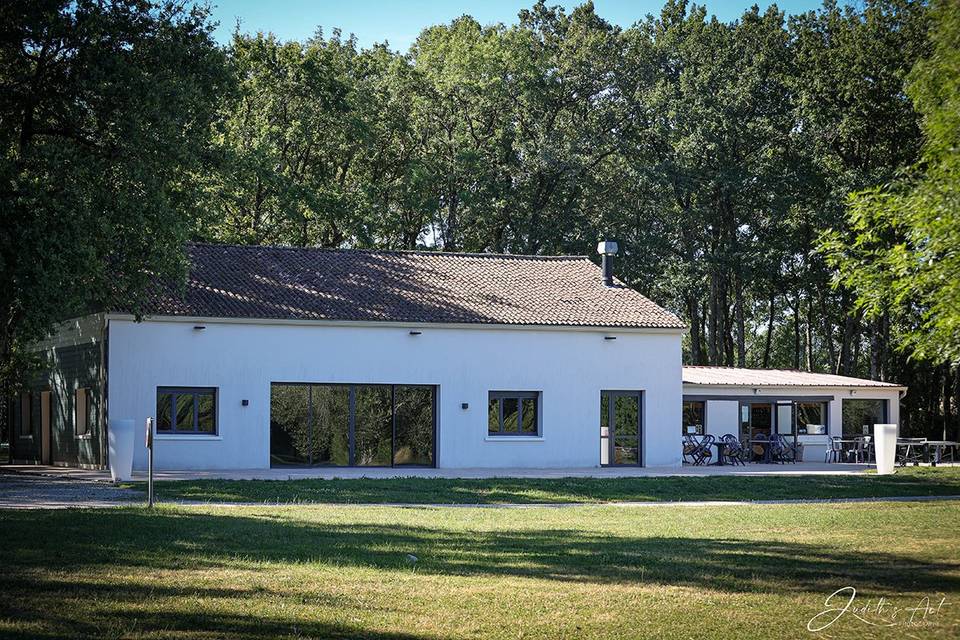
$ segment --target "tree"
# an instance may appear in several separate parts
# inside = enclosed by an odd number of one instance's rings
[[[847,194],[892,180],[899,168],[916,160],[922,140],[917,115],[904,90],[904,79],[926,50],[927,11],[924,3],[911,0],[870,0],[859,8],[830,1],[819,11],[796,15],[790,22],[796,71],[791,88],[795,95],[794,137],[806,162],[801,166],[804,197],[799,200],[794,219],[798,253],[794,260],[802,287],[796,294],[793,343],[798,344],[805,319],[797,316],[805,305],[808,312],[805,325],[818,324],[833,371],[848,375],[868,375],[882,380],[894,372],[888,371],[882,317],[866,325],[853,303],[851,292],[844,288],[831,291],[827,285],[833,273],[816,252],[816,237],[824,228],[835,228],[842,234],[849,234],[844,215]],[[870,367],[865,370],[860,368],[860,353],[867,350]]]
[[[26,344],[42,336],[58,321],[96,309],[138,309],[150,278],[158,274],[174,278],[182,272],[182,246],[191,228],[196,202],[195,177],[203,167],[217,97],[227,82],[222,55],[213,43],[206,10],[171,2],[156,4],[142,0],[11,0],[0,4],[0,236],[0,375],[9,380]]]
[[[244,36],[236,33],[228,50],[229,61],[237,79],[237,92],[224,98],[216,142],[223,164],[207,176],[206,219],[200,234],[215,240],[245,243],[276,243],[304,245],[338,246],[351,237],[356,208],[349,178],[351,167],[364,138],[362,124],[352,122],[348,97],[353,88],[350,76],[356,52],[353,40],[342,41],[337,32],[328,40],[319,35],[305,44],[278,41],[271,35]]]
[[[835,230],[825,234],[823,245],[830,262],[838,271],[836,282],[856,292],[858,306],[871,318],[894,312],[901,323],[900,345],[917,359],[960,365],[960,9],[956,0],[940,0],[933,9],[932,56],[917,63],[907,80],[907,90],[922,118],[920,124],[925,139],[921,159],[888,184],[861,191],[850,196],[848,218],[853,235],[844,235]]]

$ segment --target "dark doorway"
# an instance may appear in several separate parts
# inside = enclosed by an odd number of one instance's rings
[[[605,466],[642,466],[642,391],[602,391],[600,401],[601,453],[601,464]]]
[[[419,385],[367,385],[272,383],[270,417],[271,466],[435,466],[436,399],[435,387]]]
[[[753,439],[760,435],[767,437],[771,436],[773,423],[773,405],[768,403],[752,403],[741,405],[741,437],[745,439]]]

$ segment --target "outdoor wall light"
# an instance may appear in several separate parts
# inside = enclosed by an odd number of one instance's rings
[[[196,325],[192,328],[196,331],[202,331],[206,329],[206,326],[204,325]]]
[[[465,402],[461,403],[461,409],[464,410],[468,410],[469,408],[469,403]]]
[[[411,330],[410,332],[409,330],[409,335],[414,336],[418,336],[422,334],[422,332],[421,331]]]
[[[604,336],[604,340],[607,341],[612,341],[617,339],[616,336]]]
[[[249,400],[247,399],[242,399],[241,401],[241,405],[245,407],[248,406],[249,406]]]

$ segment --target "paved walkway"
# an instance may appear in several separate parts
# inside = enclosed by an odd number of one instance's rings
[[[0,509],[15,509],[34,508],[51,509],[85,507],[113,507],[128,504],[132,501],[140,501],[144,498],[141,492],[116,487],[109,483],[34,474],[0,472]]]
[[[505,478],[607,478],[684,476],[691,477],[724,475],[741,476],[838,475],[861,474],[873,466],[860,464],[804,462],[795,464],[760,464],[713,466],[633,467],[603,467],[552,469],[513,468],[491,469],[377,468],[347,468],[343,467],[287,468],[193,471],[158,471],[155,475],[156,480],[195,480],[199,479],[258,480],[388,478],[406,477],[464,479]],[[35,465],[4,465],[0,468],[20,473],[92,481],[110,482],[109,471]],[[145,471],[134,471],[134,480],[146,480]]]

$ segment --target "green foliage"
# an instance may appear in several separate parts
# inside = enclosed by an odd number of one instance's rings
[[[123,308],[137,309],[151,274],[175,275],[181,270],[182,244],[188,235],[195,199],[194,176],[203,171],[207,132],[215,114],[215,98],[229,79],[224,72],[223,57],[212,42],[205,9],[184,9],[180,3],[154,4],[139,0],[106,1],[12,0],[0,5],[0,277],[0,377],[5,378],[23,359],[23,347],[44,334],[54,322],[94,309]]]
[[[776,6],[748,9],[737,21],[721,22],[686,0],[667,0],[661,12],[624,29],[606,22],[589,2],[568,11],[539,0],[512,25],[482,25],[469,16],[426,28],[407,53],[381,46],[364,49],[335,30],[298,43],[237,33],[224,51],[212,46],[205,12],[139,0],[14,2],[0,6],[0,141],[4,230],[0,240],[1,351],[8,366],[19,346],[45,332],[53,319],[107,306],[133,306],[150,274],[176,275],[182,242],[187,236],[221,242],[590,255],[598,238],[619,240],[618,276],[681,315],[691,326],[683,357],[694,364],[793,367],[888,379],[934,391],[909,394],[907,418],[960,397],[960,374],[910,362],[894,346],[941,361],[957,361],[956,121],[955,45],[948,24],[958,12],[955,0],[936,5],[937,41],[926,38],[931,16],[925,0],[828,1],[819,9],[786,18]],[[830,254],[816,251],[825,228]],[[847,218],[847,196],[862,191]]]
[[[931,56],[917,64],[908,78],[908,92],[917,111],[922,115],[921,126],[926,138],[920,161],[893,182],[859,192],[850,198],[849,223],[853,232],[850,236],[834,231],[825,234],[823,245],[833,266],[838,269],[837,282],[856,291],[858,305],[872,317],[891,311],[902,321],[902,346],[918,358],[960,364],[960,9],[954,0],[945,0],[934,5]]]

